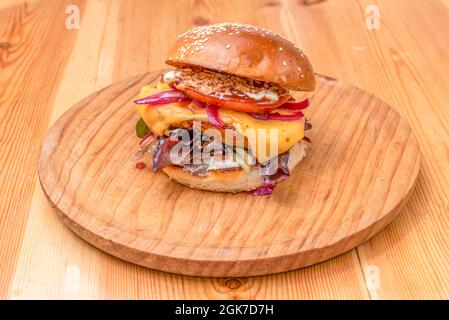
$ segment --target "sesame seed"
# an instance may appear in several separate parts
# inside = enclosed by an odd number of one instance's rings
[[[285,66],[287,66],[287,64],[285,60],[283,62],[284,67]]]
[[[229,44],[224,47],[227,49],[228,49],[232,46]]]
[[[224,22],[225,23],[221,23],[210,25],[202,26],[189,30],[178,36],[178,39],[184,40],[184,45],[178,50],[179,54],[184,54],[188,55],[199,50],[195,47],[199,46],[201,51],[203,48],[199,45],[201,45],[208,40],[210,36],[213,36],[224,32],[229,35],[239,34],[240,32],[249,33],[259,33],[263,37],[280,37],[272,32],[266,29],[256,26],[249,25],[245,24]],[[284,50],[281,46],[278,51],[282,51]],[[270,41],[274,41],[271,38]],[[298,49],[302,53],[302,52]]]

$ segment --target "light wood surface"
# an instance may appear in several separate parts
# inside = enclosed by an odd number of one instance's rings
[[[39,178],[45,193],[64,221],[73,231],[93,245],[124,260],[157,270],[195,276],[221,277],[262,275],[293,270],[323,261],[343,253],[366,241],[391,222],[406,202],[419,172],[420,156],[417,140],[406,122],[389,106],[371,94],[328,77],[318,76],[316,89],[307,116],[315,128],[309,136],[315,142],[309,146],[306,157],[288,179],[277,187],[272,196],[261,198],[243,193],[236,194],[207,192],[188,188],[171,181],[163,172],[156,174],[135,168],[136,161],[131,157],[139,145],[133,129],[138,118],[133,102],[144,85],[155,85],[161,76],[161,70],[121,81],[90,95],[74,106],[53,125],[44,141],[39,161]]]
[[[447,30],[449,2],[445,0],[310,1],[308,6],[299,1],[94,1],[24,1],[8,0],[0,2],[0,189],[0,297],[13,299],[32,298],[173,298],[287,298],[291,299],[334,298],[366,299],[421,298],[449,299],[448,213],[449,209],[449,97],[448,66],[449,37]],[[241,278],[201,278],[177,275],[145,269],[105,254],[85,242],[68,230],[48,203],[38,183],[37,163],[40,146],[50,125],[75,102],[106,85],[147,71],[161,68],[171,40],[180,32],[196,24],[220,21],[236,21],[261,25],[285,36],[302,47],[319,73],[326,74],[369,91],[386,101],[407,120],[416,135],[422,154],[422,165],[415,189],[405,207],[391,224],[366,243],[337,258],[300,270],[268,276]],[[78,5],[81,12],[81,27],[78,31],[65,29],[66,7],[72,4]],[[380,30],[368,30],[365,25],[367,4],[376,4],[380,11]]]

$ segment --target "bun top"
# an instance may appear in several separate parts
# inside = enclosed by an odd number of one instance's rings
[[[313,91],[315,87],[315,78],[312,66],[308,59],[301,50],[288,40],[270,31],[256,26],[233,23],[221,23],[191,29],[179,36],[170,51],[166,63],[176,67],[197,66],[213,70],[224,72],[257,80],[276,83],[293,90],[304,91]]]

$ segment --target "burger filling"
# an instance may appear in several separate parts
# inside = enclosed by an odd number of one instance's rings
[[[164,74],[163,79],[165,83],[170,84],[181,90],[189,89],[194,90],[204,95],[224,99],[234,97],[239,97],[254,100],[258,102],[269,102],[277,103],[282,96],[285,100],[290,98],[288,90],[277,84],[254,80],[246,78],[205,69],[191,68],[184,68],[170,71]]]
[[[213,170],[244,170],[248,172],[257,166],[264,179],[264,186],[252,192],[261,196],[271,193],[277,181],[284,179],[289,176],[288,162],[290,153],[293,148],[303,148],[310,140],[303,133],[312,127],[306,120],[302,110],[308,106],[308,100],[296,101],[291,97],[288,90],[279,85],[245,78],[205,69],[193,68],[182,68],[165,73],[156,86],[147,86],[142,89],[139,95],[137,110],[140,118],[136,125],[137,136],[142,139],[140,143],[141,150],[137,154],[142,156],[149,152],[153,159],[153,170],[157,172],[169,165],[174,165],[195,176],[206,176]]]

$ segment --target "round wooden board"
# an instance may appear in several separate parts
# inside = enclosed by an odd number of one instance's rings
[[[324,76],[318,76],[317,89],[307,113],[313,127],[308,155],[296,168],[289,179],[278,185],[273,194],[267,197],[256,197],[245,194],[223,194],[190,189],[169,180],[165,174],[136,169],[132,155],[138,148],[134,128],[138,118],[132,101],[143,86],[158,79],[160,72],[154,72],[116,83],[89,96],[70,109],[51,128],[43,144],[39,164],[39,176],[44,191],[67,225],[82,238],[104,251],[127,261],[158,270],[196,276],[250,276],[288,271],[323,261],[348,251],[376,234],[394,218],[411,191],[419,171],[420,157],[416,139],[407,123],[389,106],[374,96],[355,87]]]

